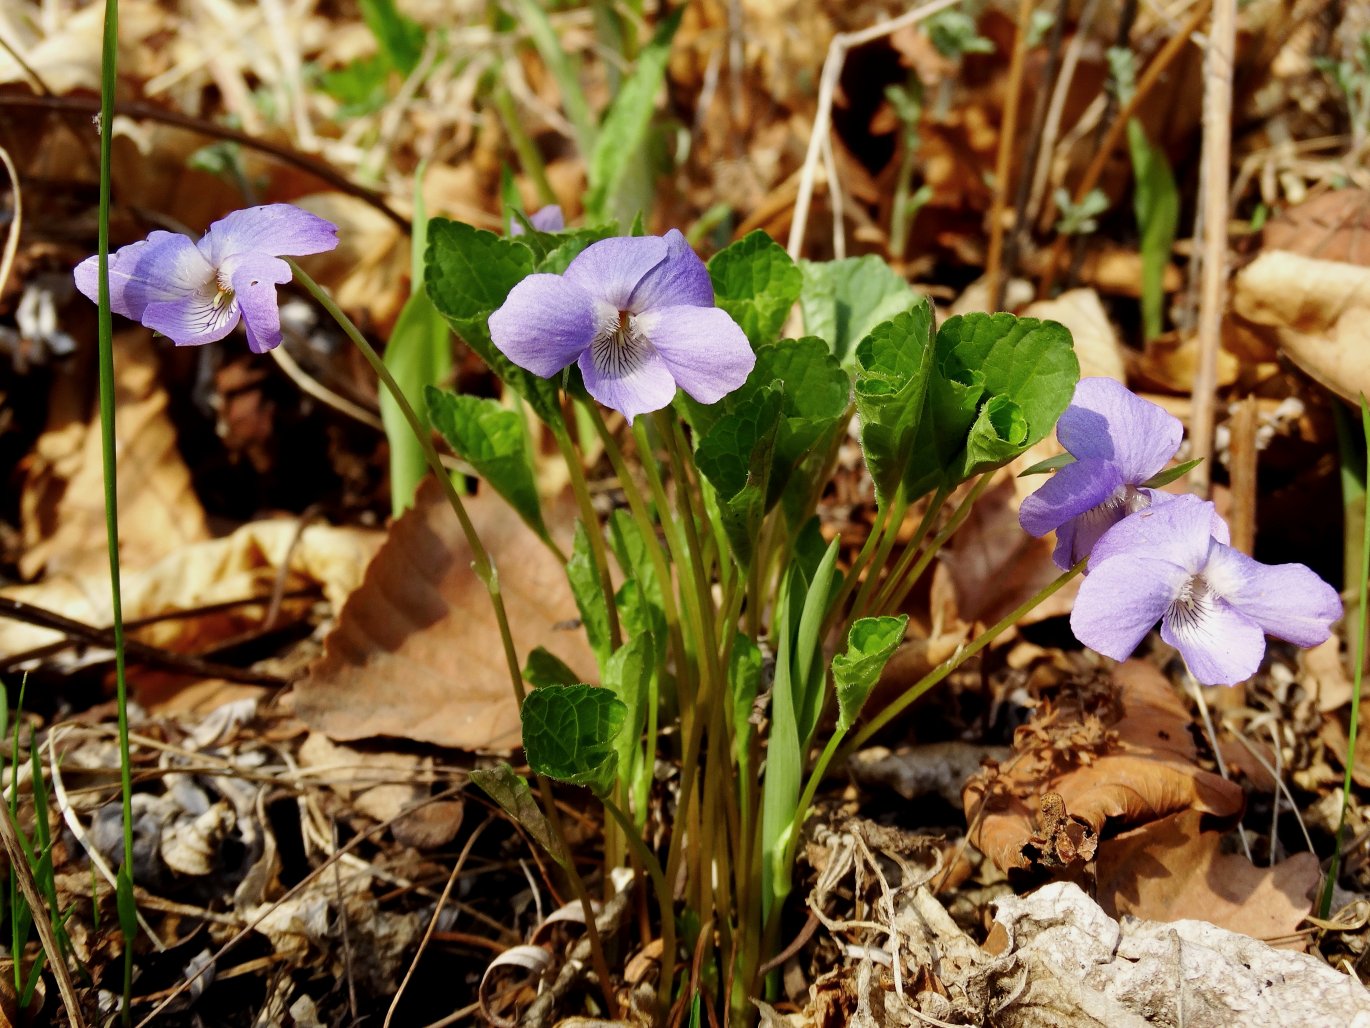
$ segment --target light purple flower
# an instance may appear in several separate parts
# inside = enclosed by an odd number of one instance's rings
[[[168,336],[176,345],[199,345],[224,338],[242,320],[251,350],[260,353],[278,346],[282,340],[275,286],[291,281],[291,269],[280,257],[309,255],[333,249],[337,244],[337,227],[324,219],[288,204],[271,204],[234,212],[214,223],[197,243],[178,233],[154,230],[148,238],[116,250],[109,258],[111,310]],[[76,267],[74,277],[78,290],[98,303],[98,257],[91,256]]]
[[[529,222],[536,231],[543,232],[559,232],[565,228],[564,213],[559,205],[553,204],[542,208],[528,217]],[[515,220],[510,223],[510,236],[519,236],[525,234],[525,228],[521,222]]]
[[[1057,437],[1063,447],[1077,459],[1059,470],[1038,490],[1024,500],[1020,508],[1020,525],[1030,534],[1038,538],[1054,530],[1058,537],[1052,560],[1064,571],[1088,555],[1098,539],[1123,518],[1152,504],[1154,491],[1142,485],[1161,470],[1180,447],[1182,423],[1157,405],[1141,399],[1113,379],[1096,377],[1079,380],[1072,402],[1058,420]]]
[[[593,243],[574,259],[563,275],[533,274],[518,283],[488,321],[493,343],[515,364],[548,379],[576,361],[588,392],[599,402],[624,414],[630,422],[637,415],[666,407],[679,386],[700,403],[711,404],[742,385],[756,360],[744,333],[726,312],[716,308],[708,271],[677,229],[662,237],[617,237]]]
[[[1234,684],[1250,677],[1260,667],[1266,633],[1307,648],[1328,640],[1332,623],[1343,615],[1338,593],[1302,564],[1264,565],[1230,547],[1228,530],[1210,503],[1185,494],[1156,504],[1119,522],[1096,543],[1071,616],[1071,627],[1080,642],[1113,659],[1126,659],[1159,619],[1162,638],[1180,651],[1194,677],[1204,685]]]

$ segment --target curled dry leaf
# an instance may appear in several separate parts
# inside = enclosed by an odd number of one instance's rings
[[[1276,344],[1302,370],[1323,385],[1354,404],[1359,393],[1370,395],[1370,267],[1298,254],[1284,250],[1267,250],[1236,275],[1231,303],[1234,313]]]
[[[507,752],[520,743],[519,718],[489,596],[471,568],[471,555],[456,518],[431,477],[420,487],[414,507],[393,524],[387,540],[369,566],[361,587],[348,599],[319,659],[296,689],[296,713],[313,728],[337,740],[390,736],[463,749]],[[466,500],[471,520],[499,570],[501,588],[519,658],[541,644],[582,673],[595,665],[580,629],[558,630],[559,625],[577,625],[577,610],[561,565],[496,495],[482,495]]]
[[[1308,939],[1293,934],[1308,913],[1321,876],[1316,855],[1301,852],[1271,867],[1257,867],[1242,853],[1222,853],[1222,832],[1199,830],[1203,814],[1190,808],[1101,843],[1098,850],[1097,900],[1112,917],[1128,914],[1151,921],[1201,920],[1287,948],[1303,950]]]
[[[1241,788],[1195,765],[1197,753],[1189,732],[1190,716],[1166,679],[1155,668],[1138,660],[1115,667],[1111,677],[1082,684],[1078,693],[1043,703],[1014,737],[1015,758],[971,780],[962,796],[973,843],[1003,870],[1049,870],[1053,861],[1044,858],[1043,843],[1070,833],[1069,821],[1083,826],[1097,839],[1107,821],[1119,826],[1144,824],[1183,810],[1193,810],[1222,819],[1234,818],[1243,807]],[[1089,853],[1072,834],[1071,847],[1079,859],[1088,860]],[[1045,856],[1064,856],[1059,847],[1050,847]],[[1038,817],[1039,807],[1049,816]]]

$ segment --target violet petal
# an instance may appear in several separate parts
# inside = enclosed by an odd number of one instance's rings
[[[222,219],[212,224],[200,244],[201,251],[217,266],[230,255],[254,252],[277,256],[302,256],[335,249],[338,242],[338,228],[329,221],[289,204],[270,204],[232,212]]]
[[[728,314],[715,307],[685,306],[667,306],[652,309],[633,318],[634,325],[653,346],[667,366],[676,384],[700,403],[713,404],[743,384],[754,366],[756,358],[744,333]]]
[[[565,280],[579,286],[589,295],[602,300],[617,310],[629,310],[634,291],[645,276],[666,259],[670,248],[661,237],[615,237],[594,242],[574,258],[564,273]]]
[[[1194,678],[1203,685],[1231,685],[1248,679],[1258,669],[1265,650],[1264,636],[1261,628],[1221,599],[1209,593],[1182,606],[1176,605],[1162,621],[1162,639],[1179,650]]]
[[[238,323],[241,313],[237,299],[226,290],[218,290],[214,284],[203,288],[192,296],[170,301],[162,301],[149,304],[145,309],[141,320],[143,324],[168,337],[177,345],[200,345],[220,340],[228,335]]]
[[[275,286],[291,281],[291,269],[283,260],[263,254],[254,253],[226,258],[220,274],[229,277],[240,309],[250,349],[257,354],[279,346],[282,339],[279,309]]]
[[[490,315],[488,323],[493,344],[514,363],[541,377],[550,378],[569,365],[590,346],[599,326],[596,303],[584,289],[561,276],[535,273],[525,278],[513,287],[503,305]]]
[[[650,345],[640,342],[632,352],[612,365],[597,362],[593,351],[588,349],[580,355],[578,362],[587,391],[602,405],[619,411],[631,423],[637,415],[661,409],[671,403],[676,391],[676,384],[666,363]]]
[[[668,247],[667,258],[644,275],[631,295],[629,309],[639,313],[661,307],[685,305],[699,307],[714,307],[714,295],[712,283],[705,264],[689,245],[679,230],[672,229],[663,238]]]
[[[148,238],[122,247],[109,255],[109,280],[112,311],[140,322],[149,304],[176,300],[192,296],[214,278],[214,270],[190,239],[180,234],[158,230],[151,233]],[[81,262],[73,271],[77,290],[98,304],[98,256],[92,256]]]
[[[1118,468],[1109,462],[1086,458],[1062,467],[1047,479],[1041,487],[1022,501],[1019,513],[1020,524],[1029,535],[1041,537],[1109,499],[1122,483]]]
[[[1303,564],[1266,565],[1228,546],[1214,544],[1204,576],[1214,592],[1242,615],[1270,634],[1303,647],[1315,646],[1327,640],[1331,633],[1331,625],[1343,615],[1342,603],[1336,591]]]
[[[1118,660],[1126,659],[1156,623],[1171,607],[1190,575],[1186,570],[1170,562],[1137,555],[1123,555],[1096,565],[1092,558],[1090,573],[1082,582],[1071,615],[1070,623],[1076,638],[1098,652]]]
[[[1093,547],[1090,560],[1090,574],[1094,572],[1096,565],[1122,554],[1142,554],[1183,567],[1191,574],[1198,574],[1204,567],[1215,526],[1216,514],[1213,504],[1189,495],[1180,495],[1130,515],[1108,530]]]
[[[1139,485],[1159,472],[1178,449],[1183,433],[1181,422],[1157,405],[1138,397],[1119,382],[1109,378],[1092,377],[1079,380],[1071,403],[1058,421],[1057,436],[1062,446],[1078,458],[1092,457],[1111,461],[1119,467],[1124,483]]]
[[[555,203],[544,207],[529,216],[529,221],[533,228],[542,232],[555,232],[562,231],[565,227],[564,215],[561,207]]]

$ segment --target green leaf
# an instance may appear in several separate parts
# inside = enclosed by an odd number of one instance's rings
[[[424,291],[411,293],[400,314],[384,351],[384,362],[422,422],[427,423],[421,398],[425,389],[434,387],[450,375],[452,367],[450,329]],[[380,393],[380,411],[389,446],[392,513],[396,518],[412,504],[416,488],[429,469],[423,451],[395,401],[386,389]]]
[[[888,661],[902,640],[909,620],[907,615],[861,618],[853,623],[849,633],[847,652],[833,657],[832,668],[839,708],[838,731],[845,732],[851,727]]]
[[[876,487],[877,498],[882,507],[889,502],[911,461],[917,434],[924,415],[926,393],[933,364],[933,311],[925,298],[912,308],[877,326],[855,347],[855,402],[861,421],[862,449]]]
[[[567,574],[589,644],[596,656],[599,668],[603,669],[610,653],[609,617],[599,576],[592,555],[590,540],[585,525],[580,520],[576,522],[572,553],[566,567]]]
[[[646,762],[642,751],[641,738],[645,725],[652,678],[656,669],[655,650],[650,634],[638,634],[612,654],[604,668],[603,684],[624,706],[623,728],[617,734],[615,749],[619,777],[628,785],[645,770]]]
[[[937,486],[951,488],[975,474],[1003,465],[1051,432],[1073,395],[1080,371],[1069,331],[1056,322],[1014,318],[1013,314],[974,314],[949,318],[936,335],[934,369],[929,381],[925,414],[904,479],[906,498],[911,502]]]
[[[1142,484],[1145,488],[1160,488],[1175,481],[1200,464],[1204,458],[1196,458],[1182,463],[1168,469],[1162,470]]]
[[[493,768],[472,769],[468,778],[488,795],[536,841],[563,870],[572,872],[571,858],[561,838],[554,830],[533,796],[529,784],[506,763]]]
[[[503,304],[511,289],[536,268],[533,251],[517,239],[508,239],[463,223],[434,217],[428,224],[429,241],[425,254],[425,287],[436,309],[447,318],[456,332],[503,381],[522,395],[541,418],[549,421],[559,416],[556,383],[537,377],[511,363],[491,342],[488,326],[489,315]]]
[[[1142,260],[1141,292],[1144,338],[1149,341],[1162,333],[1164,325],[1164,274],[1169,262],[1179,223],[1179,194],[1173,174],[1163,150],[1150,142],[1140,122],[1134,118],[1127,123],[1129,148],[1135,180],[1133,206],[1140,234],[1140,249]]]
[[[430,420],[454,451],[468,461],[480,477],[499,493],[531,528],[546,540],[547,535],[536,487],[525,421],[519,412],[506,409],[494,400],[440,390],[430,385],[425,392]]]
[[[826,262],[800,262],[803,284],[800,300],[806,333],[826,339],[834,356],[845,366],[851,363],[855,346],[879,324],[915,307],[923,298],[883,260],[873,255]]]
[[[700,438],[696,451],[696,465],[718,494],[720,515],[734,553],[742,565],[749,566],[765,510],[769,475],[780,425],[783,386],[769,384],[730,408]]]
[[[717,252],[707,264],[714,289],[716,304],[733,318],[743,330],[754,349],[776,340],[803,286],[803,276],[786,251],[764,231],[757,230]]]
[[[592,243],[614,236],[617,232],[617,225],[608,224],[590,228],[575,229],[550,235],[553,244],[540,259],[536,269],[538,273],[562,274],[576,257]],[[542,233],[536,235],[548,235]]]
[[[803,604],[794,646],[794,669],[791,686],[795,690],[794,707],[801,750],[807,750],[824,702],[824,676],[822,662],[817,659],[821,654],[823,640],[819,634],[837,583],[835,566],[841,540],[835,537],[827,548],[812,576]]]
[[[611,790],[616,775],[617,759],[615,740],[625,722],[627,709],[611,690],[584,684],[562,686],[550,685],[529,692],[522,708],[523,743],[529,766],[536,772],[566,783],[587,786],[601,798]]]
[[[358,0],[362,16],[378,42],[381,52],[392,67],[406,77],[415,70],[422,55],[426,32],[422,25],[402,14],[397,8],[394,0]]]
[[[578,675],[561,659],[543,647],[538,646],[530,652],[522,672],[523,679],[536,688],[552,685],[572,684],[581,681],[582,676]]]
[[[659,23],[651,39],[639,53],[633,70],[625,80],[605,116],[587,163],[587,192],[585,198],[585,209],[593,222],[626,213],[609,209],[611,201],[617,198],[628,171],[643,162],[645,144],[657,97],[663,85],[673,37],[680,23],[686,6],[680,5]]]
[[[1069,453],[1062,453],[1038,462],[1025,470],[1019,473],[1019,478],[1048,473],[1057,470],[1075,462],[1076,458]]]
[[[339,120],[348,120],[372,113],[384,106],[389,99],[388,85],[392,70],[390,63],[381,53],[353,60],[337,69],[325,71],[319,76],[319,84],[325,93],[338,102],[340,106],[333,117]]]

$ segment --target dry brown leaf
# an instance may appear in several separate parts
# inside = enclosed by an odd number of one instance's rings
[[[1146,383],[1177,393],[1191,393],[1199,358],[1198,338],[1191,334],[1182,338],[1178,332],[1169,332],[1147,342],[1143,353],[1136,363],[1135,370]],[[1240,368],[1236,356],[1224,350],[1219,350],[1217,366],[1217,385],[1225,387],[1235,382]]]
[[[160,379],[159,363],[148,333],[140,328],[116,336],[116,433],[121,563],[132,569],[147,567],[174,549],[208,537],[204,511],[193,489],[189,473],[177,447],[176,432],[167,414],[168,398]],[[107,558],[99,411],[74,409],[69,397],[57,396],[47,429],[36,445],[20,504],[26,550],[19,567],[26,578],[32,578],[45,568],[50,574],[80,575],[104,568]],[[74,380],[59,382],[58,392],[84,391]]]
[[[1050,558],[1055,545],[1054,535],[1036,539],[1024,532],[1017,518],[1022,500],[1041,486],[1044,480],[1041,476],[1018,477],[1022,470],[1060,450],[1054,441],[1044,441],[997,473],[993,483],[973,506],[971,512],[939,559],[949,570],[954,584],[959,616],[969,623],[992,624],[1020,605],[1061,574]],[[1031,611],[1018,623],[1030,624],[1069,612],[1080,584],[1073,581]]]
[[[1069,818],[1098,837],[1107,822],[1124,825],[1144,824],[1189,808],[1225,820],[1239,813],[1244,802],[1241,788],[1195,765],[1188,713],[1160,671],[1138,660],[1115,667],[1111,683],[1086,683],[1079,694],[1042,704],[1014,738],[1015,759],[970,781],[962,797],[974,844],[1003,869],[1054,869],[1041,850],[1045,829],[1052,828],[1037,812],[1061,801],[1052,821],[1064,826]],[[1077,846],[1085,860],[1088,851]]]
[[[1346,188],[1326,192],[1280,212],[1265,224],[1260,241],[1264,250],[1281,250],[1318,259],[1370,266],[1370,193],[1358,188]]]
[[[1336,634],[1320,645],[1299,651],[1298,658],[1302,673],[1300,678],[1316,697],[1317,709],[1324,714],[1337,710],[1351,701],[1353,694],[1353,685],[1341,655],[1341,640]]]
[[[506,752],[520,744],[518,713],[489,598],[470,566],[470,553],[458,523],[432,479],[424,481],[414,508],[395,522],[386,541],[367,570],[364,582],[347,602],[319,660],[296,689],[296,713],[313,728],[341,741],[386,735],[462,749]],[[544,645],[582,674],[595,665],[581,630],[556,630],[559,624],[576,623],[577,610],[561,566],[500,498],[487,494],[467,500],[471,519],[499,569],[500,584],[520,660],[535,646]]]
[[[1201,812],[1186,809],[1100,844],[1098,852],[1097,902],[1112,917],[1129,914],[1145,920],[1168,922],[1195,918],[1281,946],[1281,940],[1292,935],[1311,909],[1311,896],[1320,881],[1319,861],[1313,853],[1300,853],[1272,867],[1257,867],[1241,853],[1222,853],[1222,832],[1200,831]],[[1283,947],[1303,951],[1303,941]]]
[[[336,611],[360,582],[365,568],[383,538],[375,530],[314,524],[302,528],[299,520],[282,518],[252,522],[225,538],[187,545],[146,570],[127,575],[123,581],[124,614],[127,622],[252,597],[270,597],[279,580],[286,592],[317,585]],[[37,584],[4,589],[0,594],[36,605],[95,626],[106,626],[110,617],[108,576],[107,572],[73,576],[52,576]],[[136,637],[147,644],[182,652],[196,651],[261,626],[266,603],[244,605],[207,615],[166,621],[137,630]],[[0,621],[0,654],[11,655],[56,641],[61,634],[14,622]],[[282,615],[292,614],[287,604]]]
[[[1067,291],[1053,299],[1037,301],[1023,310],[1023,316],[1057,321],[1070,330],[1082,377],[1107,377],[1126,383],[1123,348],[1096,292],[1092,289],[1081,288]]]
[[[1361,392],[1370,395],[1370,267],[1304,256],[1283,250],[1267,250],[1239,272],[1234,280],[1232,306],[1234,313],[1268,336],[1292,361],[1313,378],[1352,403]]]

